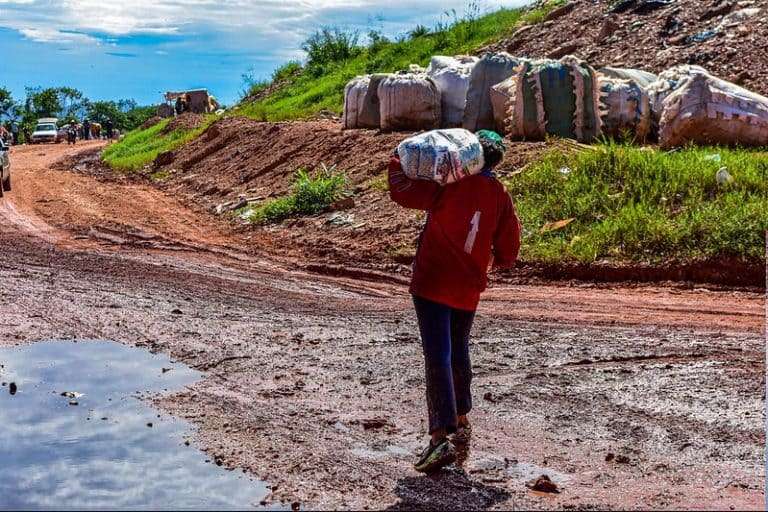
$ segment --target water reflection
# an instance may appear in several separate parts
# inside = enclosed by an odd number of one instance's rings
[[[0,509],[138,509],[241,509],[254,507],[266,494],[265,486],[237,472],[230,472],[206,462],[206,455],[183,444],[190,427],[186,422],[163,415],[158,419],[158,412],[136,398],[137,392],[161,392],[180,388],[197,380],[200,374],[167,358],[111,342],[45,342],[23,347],[0,349],[0,378],[7,386],[0,388]],[[62,392],[83,393],[74,400]],[[11,382],[16,384],[15,395],[9,392]]]

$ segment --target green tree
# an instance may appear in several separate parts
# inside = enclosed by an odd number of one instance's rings
[[[95,101],[89,103],[87,107],[87,116],[90,120],[104,125],[108,119],[112,121],[114,127],[123,127],[126,123],[126,114],[119,108],[118,103],[111,101]]]
[[[0,122],[4,119],[12,119],[15,117],[14,114],[17,106],[14,100],[10,91],[6,88],[0,86]]]
[[[58,87],[56,89],[61,109],[58,114],[58,117],[71,118],[77,118],[82,117],[87,110],[89,101],[83,94],[81,91],[70,87]]]
[[[62,110],[62,105],[56,88],[48,88],[44,89],[39,87],[26,87],[25,113],[33,115],[37,117],[55,117],[59,115]]]

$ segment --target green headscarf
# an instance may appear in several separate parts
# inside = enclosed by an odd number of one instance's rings
[[[490,142],[494,146],[501,152],[504,153],[506,149],[503,139],[497,132],[489,130],[479,130],[475,135],[482,141],[484,140]]]

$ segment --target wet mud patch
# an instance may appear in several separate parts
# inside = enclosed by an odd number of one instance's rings
[[[159,414],[143,398],[180,389],[198,380],[201,374],[164,356],[110,342],[43,342],[27,346],[0,349],[0,423],[3,427],[0,431],[0,509],[245,509],[257,507],[268,491],[263,483],[249,479],[243,473],[225,470],[189,444],[190,424],[173,417]]]

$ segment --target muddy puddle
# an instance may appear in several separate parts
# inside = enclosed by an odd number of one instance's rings
[[[200,379],[199,373],[166,357],[112,342],[42,342],[27,346],[0,349],[0,433],[0,509],[255,509],[268,492],[265,484],[250,479],[240,471],[228,471],[212,462],[204,453],[184,443],[192,431],[190,424],[154,410],[145,398],[179,389]]]

